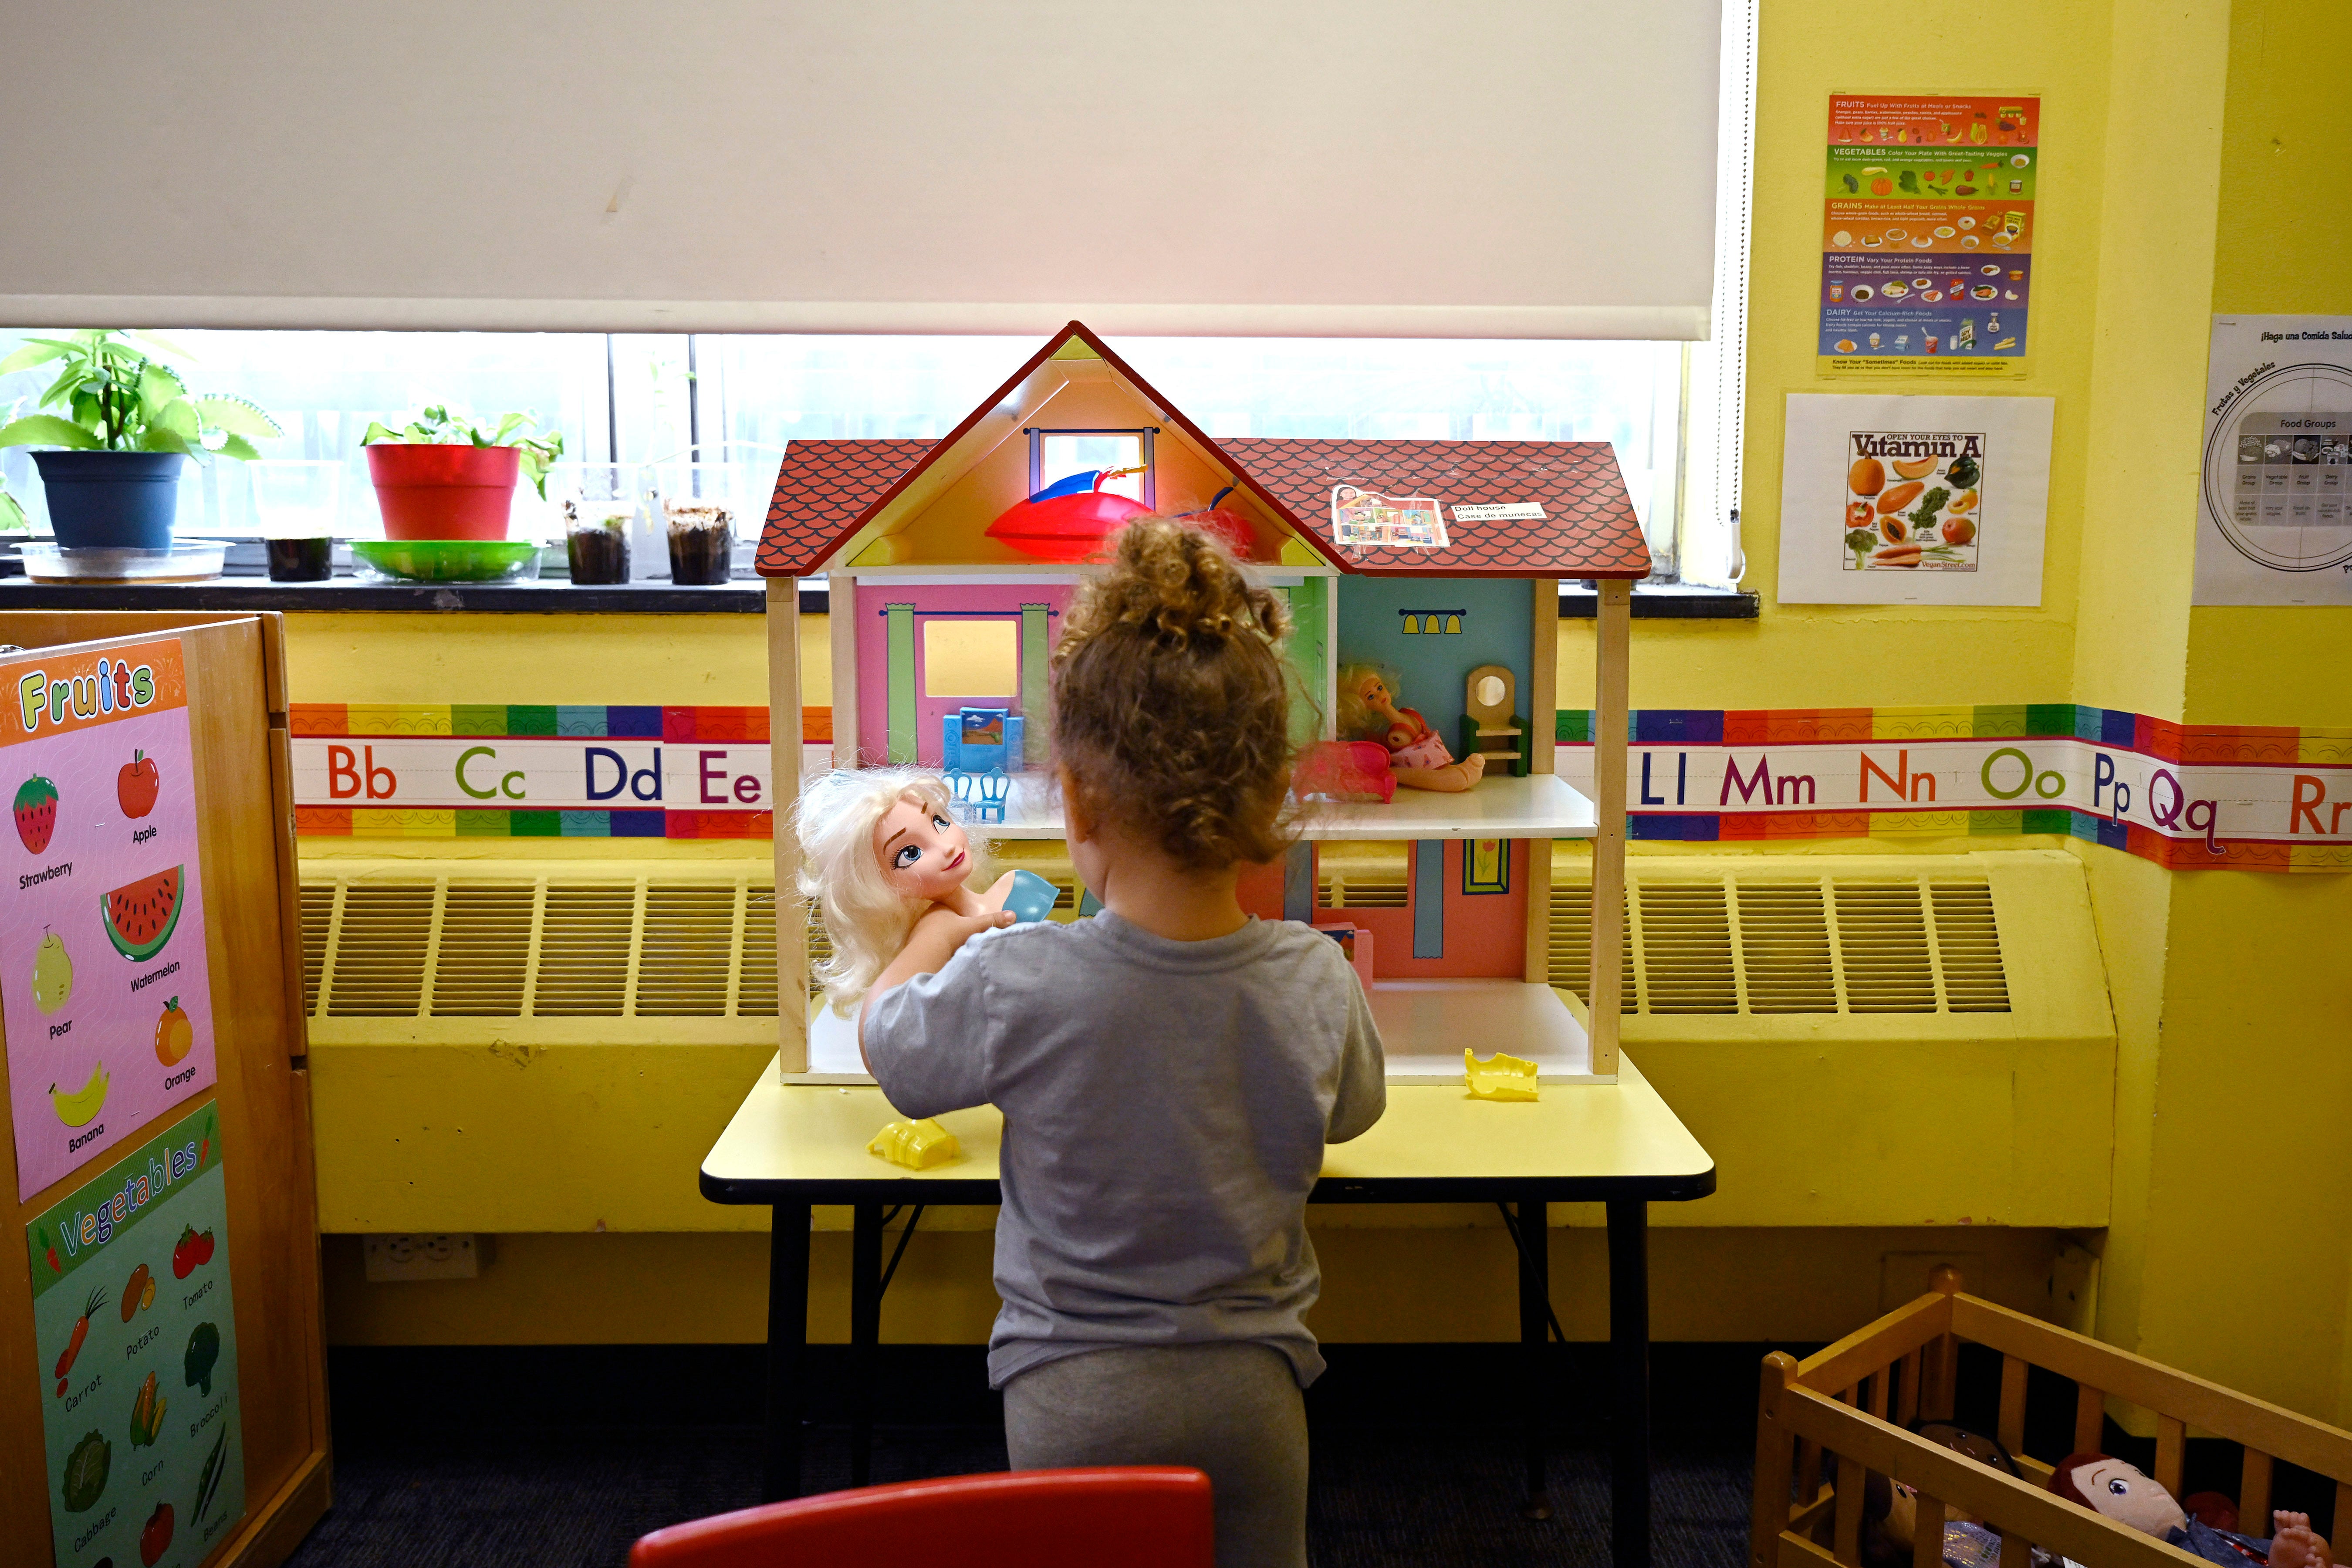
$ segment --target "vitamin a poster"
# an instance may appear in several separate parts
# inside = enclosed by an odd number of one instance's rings
[[[230,1279],[223,1152],[215,1111],[207,1104],[37,1217],[27,1228],[54,1559],[58,1567],[195,1568],[241,1518],[245,1507],[235,1322]]]
[[[0,840],[0,1016],[5,1027],[20,1202],[58,1181],[212,1086],[215,1070],[184,665],[176,638],[82,653],[20,656],[0,664],[0,787],[13,797],[12,827]]]
[[[1902,374],[1946,379],[2016,377],[2026,374],[2040,130],[2038,96],[1832,96],[1829,115],[1816,370],[1824,376]]]

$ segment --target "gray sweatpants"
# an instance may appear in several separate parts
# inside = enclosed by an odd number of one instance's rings
[[[1265,1344],[1238,1342],[1106,1348],[1055,1360],[1018,1374],[1003,1388],[1009,1460],[1014,1470],[1105,1465],[1181,1465],[1203,1469],[1213,1482],[1218,1568],[1304,1568],[1307,1479],[1307,1436],[1301,1395],[1288,1358]]]

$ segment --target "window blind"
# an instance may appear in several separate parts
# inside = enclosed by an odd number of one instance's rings
[[[1108,334],[1698,338],[1706,333],[1715,242],[1719,0],[1487,0],[1458,6],[1391,0],[716,0],[678,7],[635,0],[417,0],[394,7],[285,7],[223,0],[201,8],[41,7],[14,21],[0,126],[16,152],[0,260],[4,324],[647,331],[1045,333],[1075,315]]]

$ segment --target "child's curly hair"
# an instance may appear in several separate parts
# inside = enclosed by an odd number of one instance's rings
[[[1249,579],[1223,543],[1196,527],[1144,515],[1119,531],[1108,569],[1079,585],[1052,658],[1054,749],[1087,813],[1151,838],[1181,867],[1205,870],[1274,861],[1288,847],[1284,811],[1293,761],[1289,718],[1295,678],[1279,647],[1290,627],[1283,598]]]

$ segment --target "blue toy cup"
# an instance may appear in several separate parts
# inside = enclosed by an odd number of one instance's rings
[[[1060,891],[1052,882],[1024,868],[1013,872],[1013,882],[1003,907],[1014,914],[1016,923],[1044,920],[1054,906]]]

